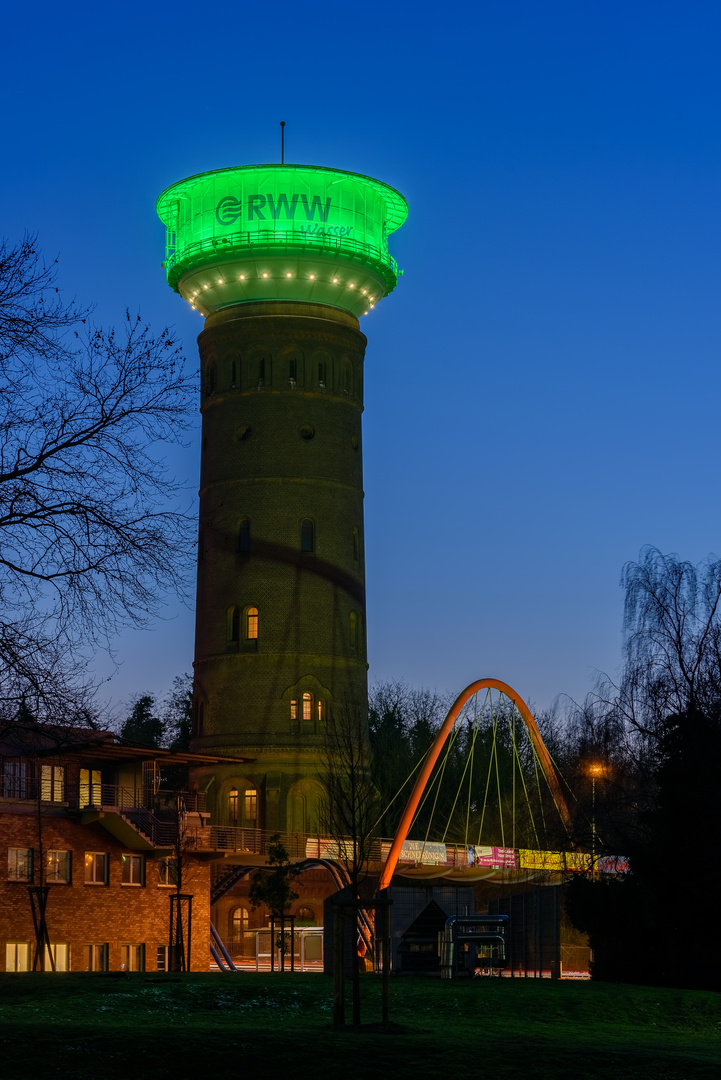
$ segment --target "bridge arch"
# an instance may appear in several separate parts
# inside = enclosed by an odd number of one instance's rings
[[[484,678],[473,682],[460,693],[449,710],[428,754],[414,786],[393,840],[379,883],[379,888],[384,889],[389,885],[396,868],[401,850],[406,839],[424,791],[443,747],[465,705],[473,695],[485,689],[497,690],[511,700],[525,724],[538,759],[566,830],[571,833],[571,816],[551,759],[534,718],[525,702],[511,686],[494,678]]]

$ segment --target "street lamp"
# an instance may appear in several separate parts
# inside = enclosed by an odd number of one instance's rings
[[[590,763],[587,768],[587,772],[591,779],[592,785],[592,853],[592,873],[596,874],[596,826],[595,803],[595,787],[596,779],[603,777],[605,770],[603,765],[598,763]]]

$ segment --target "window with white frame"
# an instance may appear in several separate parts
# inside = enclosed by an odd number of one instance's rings
[[[108,971],[108,943],[93,943],[84,945],[83,950],[83,970],[88,971]]]
[[[66,850],[50,850],[45,853],[45,880],[48,884],[60,883],[69,884],[71,880],[71,852]]]
[[[8,881],[14,881],[31,882],[33,879],[33,848],[8,848]]]
[[[122,854],[122,871],[121,880],[123,885],[142,886],[144,883],[144,859],[142,855]]]
[[[141,972],[145,970],[145,944],[121,944],[121,971],[130,971]]]
[[[26,942],[6,942],[6,953],[5,968],[6,972],[24,972],[30,970],[30,945]]]
[[[172,856],[165,856],[158,859],[158,882],[159,886],[166,886],[173,887],[177,885],[178,879],[178,861],[176,857]]]
[[[43,764],[41,767],[41,800],[47,802],[62,802],[64,799],[65,777],[65,770],[64,766]]]
[[[84,869],[84,880],[85,884],[100,885],[106,885],[108,882],[108,854],[104,852],[85,852]]]

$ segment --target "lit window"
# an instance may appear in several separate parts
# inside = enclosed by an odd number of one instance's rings
[[[121,971],[132,971],[141,972],[145,971],[145,944],[123,944],[121,947]]]
[[[25,972],[30,970],[30,948],[29,943],[23,942],[6,942],[6,953],[5,972]]]
[[[290,704],[290,717],[292,721],[296,721],[298,718],[298,703],[297,699],[291,699]]]
[[[323,725],[324,713],[324,704],[322,700],[318,699],[316,704],[317,720],[319,725]]]
[[[257,608],[252,607],[247,610],[247,636],[248,640],[257,640],[258,636],[259,613]]]
[[[144,863],[143,856],[139,855],[122,854],[122,873],[121,880],[123,885],[142,886],[144,883]]]
[[[312,721],[312,699],[310,693],[307,692],[303,694],[302,701],[302,707],[303,711],[302,716],[303,721],[308,722]]]
[[[70,968],[70,949],[69,944],[64,943],[60,944],[51,944],[49,951],[45,946],[45,971],[52,971],[51,954],[54,961],[56,971],[68,971]]]
[[[257,819],[257,790],[253,789],[246,789],[244,796],[244,817],[246,821],[254,823]]]
[[[41,799],[45,802],[62,802],[64,798],[64,792],[65,770],[64,766],[48,765],[41,765]]]
[[[244,932],[248,930],[249,924],[249,910],[244,906],[239,906],[234,909],[231,914],[231,933],[234,938],[241,936]]]
[[[308,519],[303,519],[301,526],[301,551],[307,553],[312,553],[314,550],[314,524],[312,520]]]
[[[176,857],[172,856],[165,856],[158,859],[158,882],[159,886],[173,886],[177,885],[178,877],[178,862]]]
[[[86,944],[83,948],[83,969],[86,971],[106,971],[108,968],[108,943],[101,944]]]
[[[70,883],[71,867],[71,851],[51,850],[45,853],[45,881],[48,883]]]
[[[238,789],[234,787],[229,791],[229,814],[230,820],[233,825],[237,825],[238,821],[239,803]]]
[[[15,881],[23,881],[27,882],[33,880],[33,848],[8,848],[8,880]]]
[[[100,770],[93,770],[85,768],[80,768],[80,783],[79,788],[80,802],[79,804],[81,808],[92,806],[98,806],[102,805],[102,795],[101,774]]]
[[[96,884],[103,885],[107,884],[108,878],[107,874],[108,862],[108,857],[107,853],[99,852],[86,852],[84,864],[84,878],[85,884]]]
[[[238,552],[241,554],[250,554],[250,542],[251,538],[250,529],[250,519],[245,519],[240,522],[238,533]]]

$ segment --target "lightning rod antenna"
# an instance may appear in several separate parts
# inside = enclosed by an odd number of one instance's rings
[[[281,131],[281,164],[284,164],[284,133],[285,121],[280,121]]]

